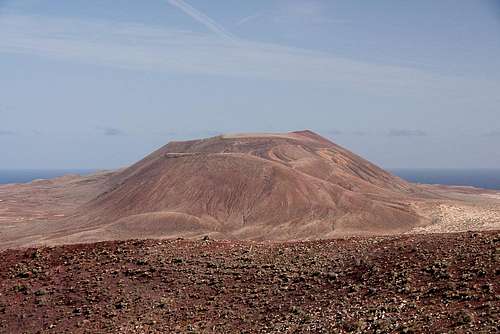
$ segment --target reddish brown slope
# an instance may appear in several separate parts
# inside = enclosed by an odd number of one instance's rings
[[[59,225],[57,231],[49,236],[52,242],[88,241],[142,237],[171,237],[210,234],[216,237],[234,239],[303,239],[324,238],[346,234],[381,234],[405,232],[421,223],[420,217],[411,210],[404,200],[416,190],[411,185],[310,131],[284,134],[267,134],[229,135],[200,140],[170,143],[134,165],[114,175],[109,181],[109,189],[83,207],[76,216]]]
[[[4,248],[41,242],[51,231],[61,224],[65,223],[65,218],[74,214],[76,209],[88,202],[110,186],[106,184],[113,172],[100,172],[89,176],[69,175],[50,180],[36,180],[30,183],[0,185],[0,248]],[[75,231],[79,230],[77,225]]]
[[[99,189],[104,189],[100,194],[96,192],[93,200],[82,206],[71,216],[55,223],[51,221],[38,222],[15,232],[17,238],[3,239],[3,248],[37,243],[53,244],[136,238],[192,237],[209,234],[216,238],[235,239],[273,239],[278,240],[326,238],[349,234],[388,234],[406,232],[426,222],[408,204],[421,192],[418,188],[394,176],[356,155],[310,131],[282,134],[260,134],[226,135],[206,139],[181,142],[172,142],[130,167],[111,174]]]

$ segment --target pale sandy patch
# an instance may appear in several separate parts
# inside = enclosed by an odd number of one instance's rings
[[[496,199],[500,200],[500,194],[483,194],[482,196],[494,199]]]
[[[409,233],[445,233],[470,231],[493,230],[500,229],[500,206],[496,205],[484,206],[463,204],[459,203],[446,203],[437,205],[430,216],[432,222],[429,226],[415,228]]]

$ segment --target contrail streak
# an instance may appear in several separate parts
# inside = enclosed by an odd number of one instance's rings
[[[256,14],[254,14],[243,18],[237,22],[237,25],[241,25],[253,20],[260,18],[263,15],[260,13]]]
[[[167,0],[169,4],[176,7],[195,20],[200,23],[219,36],[236,43],[237,38],[225,29],[215,21],[206,15],[182,0]]]

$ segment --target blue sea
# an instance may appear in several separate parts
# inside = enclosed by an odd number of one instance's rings
[[[495,189],[500,190],[500,169],[392,169],[389,171],[398,176],[411,182],[433,184],[473,186],[488,189]],[[0,170],[0,184],[17,183],[25,183],[37,179],[48,179],[68,174],[75,174],[86,175],[98,171],[89,169],[71,169],[49,170],[34,170]]]
[[[391,169],[390,172],[408,181],[418,183],[451,185],[468,186],[472,186],[480,188],[489,189],[500,190],[500,169]]]
[[[49,179],[69,174],[74,174],[85,175],[93,173],[97,171],[92,169],[65,169],[43,170],[34,169],[12,170],[0,170],[0,184],[19,183],[27,183],[32,181],[36,179]]]

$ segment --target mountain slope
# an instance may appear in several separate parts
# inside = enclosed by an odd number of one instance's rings
[[[406,198],[417,191],[413,186],[309,130],[285,134],[262,134],[228,135],[199,140],[170,143],[134,165],[113,175],[108,182],[109,189],[81,208],[77,214],[61,225],[54,236],[62,241],[116,239],[143,237],[187,237],[209,234],[215,237],[233,239],[274,239],[279,240],[324,238],[348,234],[383,234],[404,232],[421,224],[421,219],[406,203]]]

